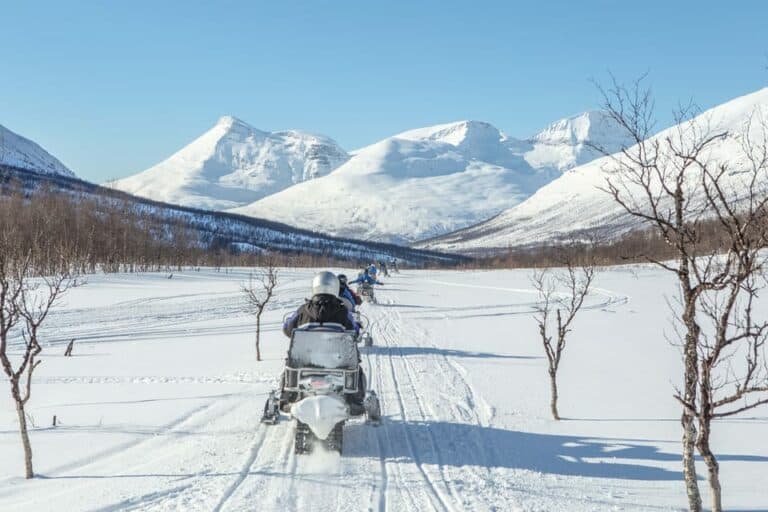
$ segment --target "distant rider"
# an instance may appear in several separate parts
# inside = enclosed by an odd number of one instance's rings
[[[354,313],[356,306],[362,305],[362,300],[348,285],[348,280],[347,276],[343,274],[339,274],[338,277],[340,285],[339,293],[339,297],[342,301],[342,302],[348,310]]]
[[[358,276],[355,280],[349,282],[348,284],[357,284],[355,283],[371,285],[375,284],[379,285],[383,285],[385,284],[377,280],[375,274],[372,275],[369,268],[365,268]]]

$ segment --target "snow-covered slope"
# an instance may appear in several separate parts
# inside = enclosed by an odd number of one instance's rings
[[[424,243],[419,245],[435,249],[454,251],[476,251],[544,243],[566,237],[575,232],[599,229],[603,234],[618,236],[638,226],[636,219],[630,217],[602,190],[608,177],[612,175],[616,166],[612,157],[604,157],[570,170],[554,181],[543,187],[527,200],[488,221]],[[728,131],[728,136],[712,145],[708,156],[717,162],[728,162],[733,170],[727,178],[729,187],[737,191],[743,186],[743,175],[739,173],[745,161],[741,146],[737,138],[744,130],[746,123],[752,114],[768,115],[768,87],[723,104],[701,114],[694,122],[701,127],[708,126],[714,131]],[[653,138],[677,137],[686,131],[684,127],[672,127],[657,134]],[[760,138],[759,130],[752,129],[751,136]],[[639,194],[641,190],[629,188],[626,192]]]
[[[349,161],[326,177],[296,186],[234,211],[344,236],[407,243],[453,230],[482,221],[523,200],[578,161],[589,157],[582,144],[594,134],[600,135],[606,130],[604,122],[597,131],[589,122],[594,116],[587,113],[580,124],[569,119],[558,123],[574,133],[570,138],[547,136],[547,131],[528,141],[512,139],[487,122],[463,121],[407,131],[357,151]],[[609,144],[616,138],[612,133],[595,143]]]
[[[147,198],[192,207],[220,210],[247,204],[301,182],[325,175],[348,159],[348,154],[329,138],[297,131],[263,132],[234,117],[226,116],[219,119],[213,128],[166,160],[143,172],[109,184],[118,189]]]
[[[45,174],[54,174],[75,178],[75,174],[54,157],[33,141],[23,137],[0,125],[0,164]]]

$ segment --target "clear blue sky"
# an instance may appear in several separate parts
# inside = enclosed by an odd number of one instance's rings
[[[220,115],[231,114],[265,130],[295,128],[329,135],[350,150],[406,129],[462,119],[488,120],[512,136],[527,137],[556,119],[598,106],[599,97],[590,79],[606,80],[608,69],[625,81],[649,70],[663,124],[671,119],[667,112],[679,102],[693,98],[704,108],[763,87],[768,81],[768,2],[762,1],[510,1],[312,1],[232,2],[167,1],[81,2],[0,0],[0,123],[40,143],[86,180],[101,181],[138,172],[160,161],[208,129]]]

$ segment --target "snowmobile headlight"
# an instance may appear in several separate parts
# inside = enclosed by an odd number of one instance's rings
[[[347,371],[345,378],[345,388],[355,390],[357,389],[357,372]]]

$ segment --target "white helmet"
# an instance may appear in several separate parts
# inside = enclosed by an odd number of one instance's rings
[[[316,274],[313,279],[312,284],[312,295],[324,294],[331,295],[338,297],[340,286],[338,278],[332,273],[328,271],[324,271]]]

